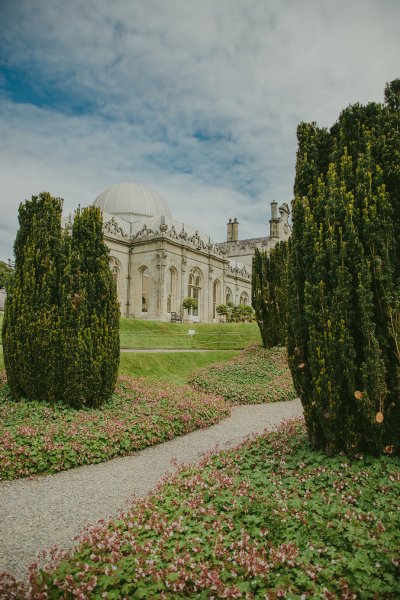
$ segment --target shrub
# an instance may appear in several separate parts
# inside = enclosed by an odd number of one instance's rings
[[[61,217],[62,201],[45,192],[20,205],[19,210],[19,228],[14,245],[15,263],[15,272],[9,286],[5,306],[2,334],[5,366],[8,380],[13,396],[17,399],[24,397],[36,400],[43,398],[53,401],[57,396],[59,316],[59,269],[62,252]]]
[[[287,282],[288,242],[279,242],[270,252],[257,250],[256,248],[252,263],[252,301],[264,348],[286,345],[287,331]]]
[[[84,406],[100,406],[113,392],[117,378],[120,352],[119,347],[119,310],[115,286],[109,266],[109,251],[103,240],[101,211],[95,207],[89,207],[76,212],[73,224],[71,237],[65,236],[64,266],[61,293],[59,380],[58,399],[78,408]]]
[[[313,124],[301,124],[298,129],[299,147],[297,157],[293,226],[289,264],[289,361],[296,389],[302,400],[310,439],[314,447],[333,453],[342,450],[351,453],[366,451],[376,454],[399,451],[400,407],[400,360],[399,343],[400,275],[400,139],[398,134],[400,122],[400,79],[386,87],[386,104],[353,105],[345,109],[329,132]]]
[[[102,239],[102,221],[99,209],[92,207],[77,212],[71,234],[61,230],[61,218],[62,200],[44,192],[19,207],[19,229],[15,243],[15,273],[9,286],[3,323],[4,361],[10,388],[15,399],[44,400],[50,402],[62,401],[73,406],[98,406],[111,395],[115,385],[119,362],[119,312],[115,288],[108,264],[108,250]]]

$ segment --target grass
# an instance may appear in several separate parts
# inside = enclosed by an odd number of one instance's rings
[[[82,465],[103,462],[117,456],[123,456],[200,428],[208,427],[229,415],[229,407],[222,398],[198,392],[188,386],[180,387],[120,376],[114,395],[102,409],[87,409],[77,410],[58,404],[28,401],[13,402],[6,384],[0,384],[0,479],[10,480],[37,474],[48,474]]]
[[[201,323],[174,323],[120,318],[120,332],[121,348],[170,348],[224,350],[241,349],[253,342],[260,342],[260,336],[258,327],[256,323],[225,323],[221,324]],[[192,329],[196,332],[192,337],[187,333]]]
[[[199,466],[182,467],[177,474],[168,478],[154,493],[136,502],[116,519],[89,527],[79,535],[77,549],[68,555],[50,556],[45,571],[32,566],[30,578],[31,591],[27,596],[11,576],[3,575],[1,590],[5,597],[48,598],[90,598],[94,600],[124,598],[262,598],[273,600],[282,597],[289,599],[325,598],[394,599],[400,596],[398,533],[400,529],[399,494],[400,459],[392,457],[359,457],[351,463],[345,456],[330,457],[309,449],[304,424],[298,421],[285,425],[276,432],[256,437],[234,450],[208,456]]]
[[[282,348],[264,349],[258,344],[253,344],[227,362],[212,365],[194,372],[189,377],[188,382],[197,389],[206,392],[219,394],[232,404],[251,404],[291,400],[296,397],[291,375],[287,362],[286,350]]]
[[[129,375],[133,377],[145,377],[152,380],[169,382],[178,385],[182,385],[186,384],[188,378],[194,370],[206,367],[214,363],[228,360],[237,354],[237,351],[222,350],[218,351],[211,350],[203,353],[179,352],[165,353],[147,352],[121,353],[120,368],[120,373]]]

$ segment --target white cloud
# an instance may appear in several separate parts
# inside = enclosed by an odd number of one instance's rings
[[[119,181],[132,180],[150,184],[168,200],[175,217],[197,226],[217,240],[225,238],[225,222],[231,215],[239,218],[242,237],[265,235],[270,200],[289,201],[292,193],[296,144],[296,126],[300,120],[314,120],[328,127],[348,103],[382,100],[384,83],[398,76],[400,2],[395,1],[263,0],[123,0],[61,1],[22,0],[6,3],[1,7],[0,52],[6,59],[6,67],[16,74],[20,88],[18,98],[3,94],[0,128],[0,192],[1,218],[0,259],[9,257],[16,226],[16,207],[21,200],[44,189],[64,197],[67,210],[90,202],[101,190]],[[23,83],[33,96],[39,108],[23,102]],[[1,73],[0,85],[4,85],[6,74]]]

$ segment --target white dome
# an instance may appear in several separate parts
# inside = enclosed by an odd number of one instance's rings
[[[145,217],[151,217],[161,215],[171,218],[172,216],[169,206],[163,198],[154,190],[146,186],[129,182],[113,185],[96,197],[93,205],[99,207],[102,211],[116,216],[129,222],[134,222]]]

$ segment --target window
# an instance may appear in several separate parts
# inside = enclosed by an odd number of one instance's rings
[[[248,305],[249,303],[249,298],[247,293],[246,292],[242,292],[240,297],[240,301],[239,304],[242,305]]]
[[[202,273],[196,266],[189,275],[188,290],[188,296],[191,297],[196,298],[198,305],[196,309],[193,309],[192,314],[194,316],[198,316],[200,311],[201,300],[202,284]]]
[[[231,289],[227,287],[226,290],[226,304],[232,304],[233,302],[233,297]]]

